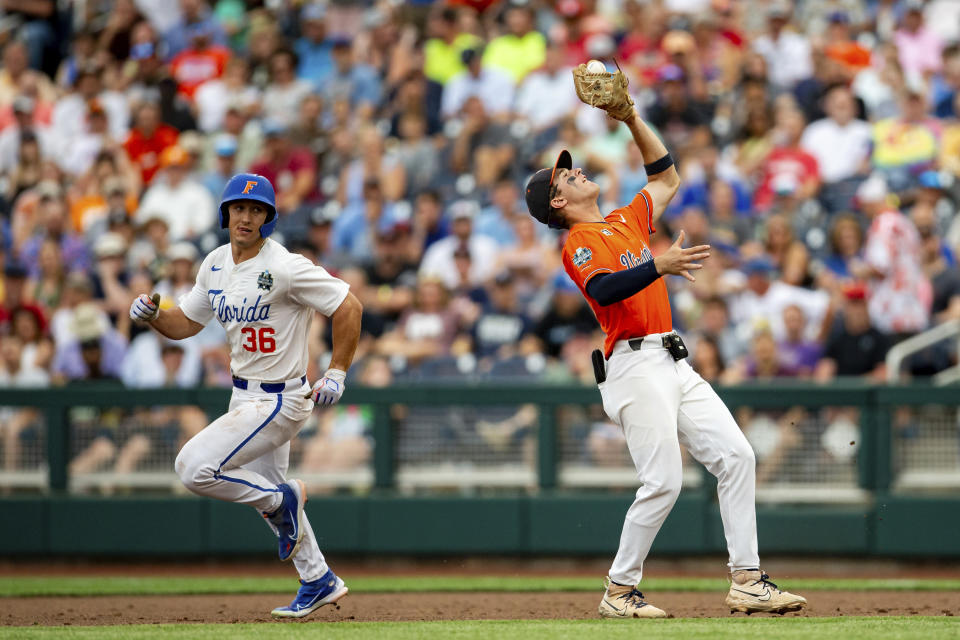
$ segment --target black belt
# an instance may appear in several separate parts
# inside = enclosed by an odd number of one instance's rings
[[[628,340],[628,344],[632,350],[637,351],[641,350],[644,339],[644,337],[641,337]],[[667,348],[669,345],[669,336],[674,334],[668,334],[661,336],[661,343],[664,348]]]
[[[285,389],[286,382],[278,382],[276,383],[260,383],[259,388],[266,393],[282,393]],[[234,376],[232,379],[234,387],[243,390],[247,390],[249,385],[249,381],[245,379]],[[301,384],[305,384],[307,379],[305,375],[301,377]]]
[[[683,359],[689,355],[681,337],[674,331],[665,335],[661,336],[661,344],[671,355],[675,361]],[[634,338],[627,341],[632,350],[639,351],[642,347],[644,338]]]

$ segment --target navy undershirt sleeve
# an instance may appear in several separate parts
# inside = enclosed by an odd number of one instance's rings
[[[626,299],[634,295],[648,286],[658,279],[660,275],[657,271],[653,260],[649,260],[635,267],[612,273],[600,273],[591,278],[586,287],[587,293],[602,306],[607,306]]]

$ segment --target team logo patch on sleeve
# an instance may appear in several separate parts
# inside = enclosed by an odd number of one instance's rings
[[[592,260],[592,252],[589,248],[581,247],[575,251],[572,260],[575,266],[581,267]]]
[[[260,274],[257,281],[258,289],[263,289],[268,291],[272,289],[273,283],[273,276],[266,270]]]

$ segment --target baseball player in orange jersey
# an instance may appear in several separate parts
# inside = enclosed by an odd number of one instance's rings
[[[690,272],[702,267],[696,262],[709,256],[707,245],[682,249],[683,231],[668,251],[654,258],[648,245],[654,226],[679,187],[680,178],[664,145],[636,113],[625,121],[644,158],[650,183],[627,205],[602,216],[598,206],[599,187],[578,168],[573,168],[570,153],[562,150],[554,166],[534,173],[525,190],[529,212],[542,223],[570,230],[562,252],[563,266],[589,302],[606,336],[603,354],[595,351],[594,362],[605,413],[622,428],[642,485],[626,514],[618,551],[609,572],[599,612],[604,617],[665,618],[666,612],[646,602],[638,588],[645,559],[657,533],[680,493],[682,470],[680,443],[717,478],[719,503],[728,549],[732,584],[725,603],[733,610],[749,613],[761,611],[781,613],[802,608],[806,599],[777,588],[759,568],[755,511],[755,458],[751,447],[724,404],[709,385],[689,366],[681,338],[673,331],[667,289],[660,276],[673,273],[694,280]]]

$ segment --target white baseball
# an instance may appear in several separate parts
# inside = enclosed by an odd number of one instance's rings
[[[606,73],[606,67],[601,61],[597,60],[590,60],[587,64],[586,68],[588,73]]]

